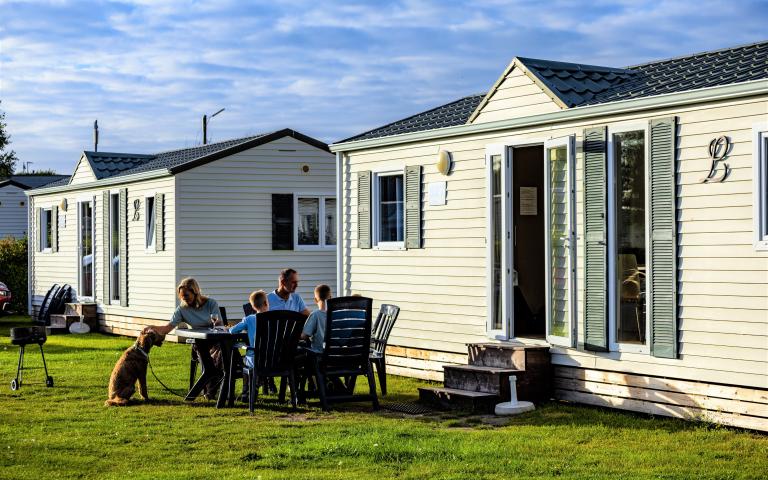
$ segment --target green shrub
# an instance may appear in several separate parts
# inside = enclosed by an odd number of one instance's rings
[[[4,239],[0,239],[0,281],[6,284],[11,290],[13,297],[11,304],[11,309],[20,312],[27,312],[28,284],[28,269],[27,238],[16,239],[9,237]]]

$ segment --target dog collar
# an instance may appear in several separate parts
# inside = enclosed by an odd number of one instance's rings
[[[149,353],[145,352],[139,345],[137,341],[133,346],[134,349],[140,352],[148,359],[148,354]]]

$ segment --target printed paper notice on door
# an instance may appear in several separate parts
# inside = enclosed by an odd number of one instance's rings
[[[537,215],[538,211],[537,204],[537,187],[520,187],[519,195],[520,215]]]

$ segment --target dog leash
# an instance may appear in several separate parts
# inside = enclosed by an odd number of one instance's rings
[[[152,366],[151,361],[150,363],[148,356],[147,358],[149,367],[151,372],[153,376],[164,389],[170,393],[174,395],[182,398],[186,398],[186,396],[178,393],[174,391],[164,384],[158,377],[155,373]]]
[[[182,398],[186,398],[186,395],[179,394],[163,383],[155,373],[153,368],[148,354],[144,350],[139,347],[137,343],[134,344],[134,348],[142,353],[147,358],[148,365],[153,376],[164,389],[170,393],[174,395]],[[219,379],[219,384],[221,381]]]

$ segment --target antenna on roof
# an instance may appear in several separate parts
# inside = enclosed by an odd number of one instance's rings
[[[207,145],[207,127],[208,121],[225,110],[225,108],[222,108],[216,112],[209,117],[208,116],[204,114],[202,118],[203,141],[203,145]]]
[[[96,120],[95,119],[93,128],[94,148],[94,152],[98,152],[98,142],[99,138],[98,125],[98,121]]]

